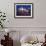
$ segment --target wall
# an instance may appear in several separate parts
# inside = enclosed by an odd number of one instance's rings
[[[9,20],[9,24],[7,21],[7,24],[4,25],[7,27],[46,27],[46,20],[45,22],[46,18],[46,7],[45,3],[46,5],[46,0],[0,0],[0,10],[1,10],[6,13],[7,19]],[[14,18],[14,3],[18,3],[18,2],[22,2],[26,3],[24,2],[28,3],[26,2],[33,3],[33,14],[34,18],[30,18],[29,20],[29,18],[25,19],[20,19]]]
[[[31,31],[38,31],[39,32],[39,31],[46,31],[46,5],[45,4],[46,4],[46,0],[0,0],[0,10],[6,13],[7,18],[8,22],[7,21],[5,22],[5,27],[8,27],[8,30],[10,28],[10,29],[14,29],[12,31],[15,30],[15,31],[22,31],[20,32],[20,37],[21,37],[21,35],[27,34],[28,32],[30,33]],[[26,3],[33,3],[33,16],[34,16],[34,18],[27,18],[27,19],[17,19],[17,18],[14,18],[14,3],[23,2],[25,3],[26,2]],[[46,32],[43,32],[46,33]],[[9,22],[9,23],[8,23]],[[25,31],[26,31],[26,32]],[[18,39],[17,39],[18,40]],[[18,46],[18,45],[17,45]]]

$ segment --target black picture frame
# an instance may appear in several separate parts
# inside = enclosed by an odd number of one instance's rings
[[[14,3],[14,17],[17,18],[32,18],[33,16],[33,3]]]

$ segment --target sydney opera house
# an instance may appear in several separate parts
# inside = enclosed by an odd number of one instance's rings
[[[28,8],[29,9],[21,7],[17,9],[17,16],[30,16],[31,14],[31,10],[32,9]]]

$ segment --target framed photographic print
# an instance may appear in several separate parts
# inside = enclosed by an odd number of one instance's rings
[[[32,3],[15,3],[14,6],[14,17],[31,17],[32,19]]]

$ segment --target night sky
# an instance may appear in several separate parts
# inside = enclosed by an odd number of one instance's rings
[[[23,8],[30,9],[31,9],[31,5],[16,5],[16,10],[23,7]]]

